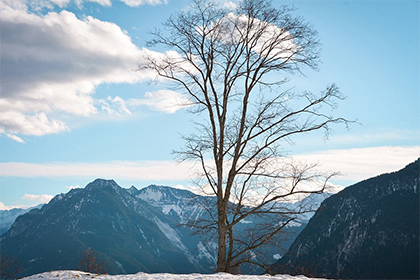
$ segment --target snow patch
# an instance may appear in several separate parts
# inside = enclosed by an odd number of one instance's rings
[[[298,227],[302,225],[301,223],[293,221],[291,221],[285,226],[288,227]]]
[[[80,280],[84,279],[111,280],[205,280],[203,279],[210,280],[307,280],[316,279],[321,280],[321,278],[309,278],[301,275],[297,276],[283,275],[269,276],[271,275],[234,275],[226,273],[208,274],[200,274],[196,273],[190,274],[175,274],[161,273],[151,274],[140,272],[136,274],[114,275],[100,275],[77,271],[53,271],[39,274],[24,278],[21,279],[26,280],[37,280],[41,279],[45,280],[68,279],[76,279]]]
[[[148,188],[145,190],[143,190],[143,192],[137,196],[139,198],[145,201],[160,201],[163,195],[162,194],[160,191],[152,189],[153,188]]]
[[[204,245],[201,241],[200,241],[197,246],[198,251],[199,253],[198,258],[200,259],[205,258],[212,261],[215,265],[216,263],[216,256],[211,254]]]
[[[120,262],[116,261],[115,262],[120,269],[122,273],[126,274],[126,273],[125,269],[124,269],[122,264]]]
[[[179,206],[175,205],[163,205],[162,208],[162,213],[166,215],[168,215],[170,212],[172,210],[180,216],[181,212],[182,214],[182,210]]]
[[[185,247],[180,238],[176,230],[156,217],[154,217],[155,222],[159,228],[169,240],[173,245],[181,250],[186,253],[188,253],[188,249]]]
[[[273,257],[273,259],[278,260],[282,258],[283,257],[279,254],[274,254]]]

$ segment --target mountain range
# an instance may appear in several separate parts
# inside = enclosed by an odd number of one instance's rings
[[[420,159],[397,172],[382,175],[357,183],[330,197],[325,200],[305,228],[296,239],[285,256],[273,265],[272,273],[285,273],[293,275],[303,274],[307,276],[340,279],[420,279],[419,266],[419,256],[420,252],[419,241],[419,199]]]
[[[68,269],[77,269],[83,256],[83,252],[89,248],[96,252],[98,260],[106,266],[108,273],[113,274],[135,273],[140,271],[147,272],[189,273],[197,272],[204,273],[214,272],[217,248],[216,243],[199,235],[192,235],[193,231],[191,228],[179,226],[189,219],[201,219],[207,214],[201,206],[205,201],[210,204],[213,197],[198,196],[186,190],[154,185],[138,190],[135,186],[128,189],[122,188],[113,180],[96,179],[84,188],[72,189],[68,193],[55,196],[49,203],[38,209],[34,209],[18,217],[8,231],[0,237],[1,254],[5,256],[11,256],[21,261],[23,270],[19,276],[25,276],[46,271]],[[281,241],[281,247],[286,250],[297,235],[304,227],[307,221],[302,221],[288,228],[289,239]],[[267,252],[273,262],[281,255],[277,248],[273,248]],[[249,218],[248,223],[257,222]]]

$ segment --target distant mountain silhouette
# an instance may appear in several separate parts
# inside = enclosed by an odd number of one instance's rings
[[[321,206],[305,228],[296,239],[285,256],[273,265],[272,269],[274,273],[303,274],[308,276],[347,279],[419,279],[419,181],[420,159],[399,171],[383,175],[363,181],[347,188],[325,200]]]
[[[12,225],[18,216],[22,215],[32,210],[33,209],[41,208],[44,204],[40,204],[40,205],[25,209],[21,208],[15,208],[8,210],[0,210],[0,236],[9,230]]]

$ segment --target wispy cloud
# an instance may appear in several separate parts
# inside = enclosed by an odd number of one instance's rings
[[[93,178],[108,178],[130,180],[180,181],[190,178],[193,166],[185,163],[181,164],[174,161],[142,161],[136,162],[120,161],[118,162],[92,163],[82,163],[78,162],[66,163],[53,163],[43,164],[15,162],[5,163],[0,163],[0,176],[25,177],[66,177],[79,178],[81,177],[90,179]]]
[[[0,0],[0,9],[4,9],[11,10],[9,9],[16,10],[21,10],[26,11],[27,9],[26,0]]]
[[[6,136],[20,143],[24,143],[25,141],[21,138],[15,135],[9,133],[7,134],[6,135]]]
[[[346,181],[357,182],[371,177],[390,172],[397,171],[420,157],[420,146],[410,146],[406,147],[396,146],[382,146],[380,147],[375,147],[351,149],[330,150],[322,151],[314,153],[297,155],[296,159],[303,160],[310,162],[318,162],[321,164],[320,169],[323,171],[338,171],[344,174],[336,179]]]
[[[100,105],[101,110],[105,112],[109,115],[114,115],[118,116],[125,115],[132,115],[132,112],[127,108],[125,100],[118,96],[117,96],[113,98],[109,96],[108,96],[106,100],[105,99],[97,100],[96,103]]]
[[[222,1],[223,6],[228,9],[234,9],[238,7],[238,3],[236,3],[232,1]]]
[[[180,93],[174,91],[168,90],[160,90],[155,92],[147,92],[144,97],[145,98],[139,99],[132,99],[128,100],[128,104],[135,107],[144,105],[154,110],[161,111],[169,114],[174,113],[179,110],[188,106],[192,104],[188,97]]]
[[[90,179],[95,178],[112,178],[117,180],[164,181],[172,184],[176,184],[179,182],[192,179],[199,167],[187,162],[179,163],[172,161],[119,161],[117,162],[81,163],[80,162],[62,163],[47,163],[43,164],[33,163],[12,162],[0,163],[0,176],[23,177],[51,177],[55,178],[59,177],[84,178]],[[294,158],[300,161],[313,162],[320,162],[319,171],[339,171],[344,174],[337,179],[343,181],[350,181],[354,183],[384,173],[396,171],[420,157],[420,146],[400,147],[393,147],[376,147],[356,149],[331,150],[321,151],[316,153],[296,155]]]
[[[403,141],[417,141],[420,137],[420,130],[416,129],[398,129],[396,128],[391,130],[376,129],[372,129],[367,133],[360,133],[350,134],[346,133],[338,135],[334,135],[329,139],[328,143],[332,145],[338,144],[341,145],[366,145],[368,142],[370,146],[376,143],[382,142],[393,143]]]

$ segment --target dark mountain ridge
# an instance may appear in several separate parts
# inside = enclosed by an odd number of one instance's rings
[[[275,273],[303,274],[309,276],[346,279],[419,279],[419,181],[420,159],[399,171],[381,175],[358,183],[349,187],[325,200],[303,231],[299,235],[283,258],[278,261],[272,268]]]

